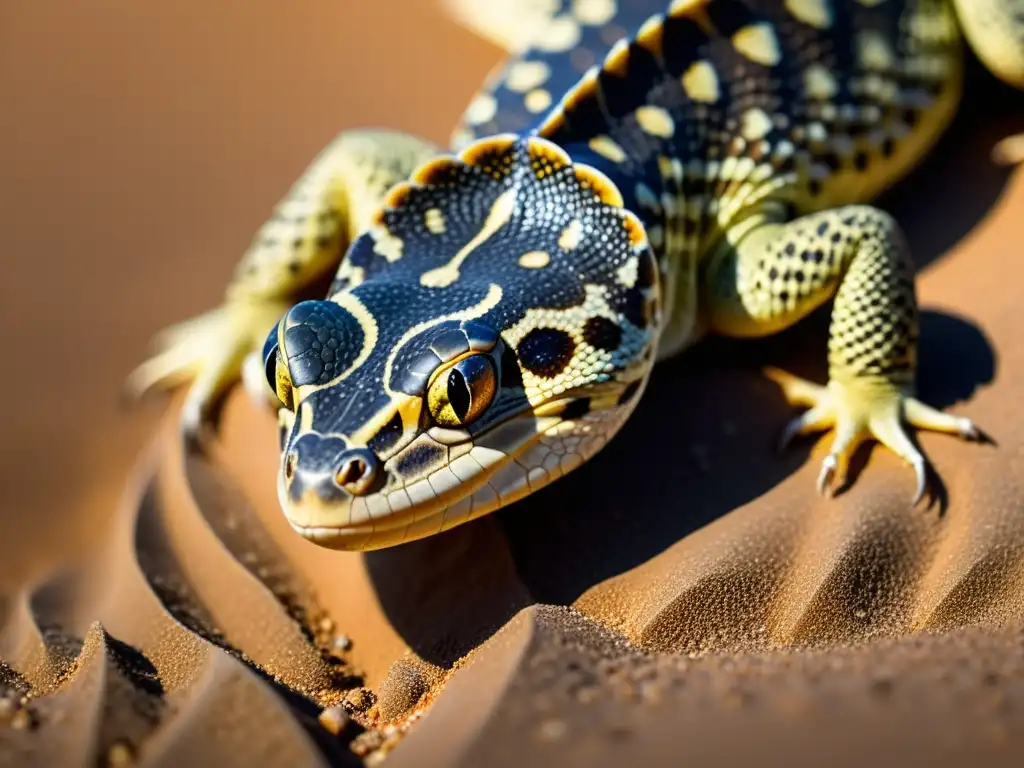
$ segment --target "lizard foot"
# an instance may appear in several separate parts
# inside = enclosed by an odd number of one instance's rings
[[[192,381],[181,414],[181,429],[184,437],[192,444],[205,444],[213,428],[212,413],[221,395],[237,382],[242,375],[243,361],[255,350],[260,349],[269,331],[288,308],[278,301],[228,304],[164,330],[154,340],[157,352],[133,371],[126,381],[124,394],[128,400],[135,401],[152,392],[170,390],[186,382]]]
[[[927,484],[927,461],[907,435],[904,423],[920,429],[954,434],[969,440],[984,440],[983,434],[970,419],[949,414],[933,408],[887,384],[870,383],[861,385],[831,381],[827,387],[816,385],[777,369],[768,369],[765,373],[781,387],[789,404],[810,406],[807,410],[788,424],[781,435],[779,448],[784,449],[795,436],[834,429],[835,435],[830,451],[823,461],[817,483],[819,494],[832,496],[845,485],[850,458],[861,443],[870,438],[877,440],[909,464],[915,471],[916,490],[911,506],[916,506],[924,495]]]
[[[1024,133],[1018,133],[1004,138],[995,144],[991,151],[991,155],[992,161],[998,165],[1005,166],[1013,166],[1020,165],[1024,160]]]

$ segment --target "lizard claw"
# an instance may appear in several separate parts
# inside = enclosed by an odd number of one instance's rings
[[[912,508],[917,507],[924,495],[927,488],[927,468],[925,460],[919,454],[912,463],[917,482],[915,494],[911,503]]]
[[[869,438],[876,439],[912,467],[915,477],[915,490],[911,506],[918,506],[928,487],[928,465],[924,457],[907,435],[905,424],[921,429],[955,434],[966,440],[985,440],[985,436],[970,419],[951,415],[933,408],[893,387],[879,387],[877,382],[866,388],[856,381],[848,382],[833,381],[826,387],[817,387],[792,378],[774,377],[782,386],[788,401],[812,406],[787,424],[779,440],[779,448],[785,448],[795,436],[835,429],[834,442],[822,463],[816,483],[819,494],[832,498],[846,481],[849,460],[861,442]]]
[[[838,471],[838,459],[836,455],[831,453],[823,460],[817,481],[817,490],[820,495],[830,497],[834,496],[833,489],[833,483]]]

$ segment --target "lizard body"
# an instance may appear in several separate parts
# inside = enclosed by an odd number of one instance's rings
[[[545,0],[451,0],[460,18],[513,52],[470,104],[447,152],[413,137],[386,131],[346,131],[315,161],[260,231],[240,265],[223,306],[164,335],[162,352],[136,370],[129,384],[137,393],[193,378],[182,421],[187,434],[204,431],[215,399],[241,376],[273,392],[281,423],[279,498],[292,527],[317,544],[344,549],[375,549],[429,536],[514,502],[584,463],[614,435],[635,407],[656,361],[678,353],[709,332],[749,338],[777,332],[833,299],[827,386],[778,375],[788,399],[809,408],[786,427],[783,440],[811,431],[836,430],[817,483],[823,492],[842,484],[850,454],[865,438],[879,440],[913,466],[922,495],[926,461],[906,435],[905,424],[976,438],[972,422],[935,410],[915,398],[917,315],[911,257],[896,222],[868,202],[912,169],[949,124],[961,96],[965,29],[976,47],[998,38],[985,63],[1013,83],[1024,60],[1024,22],[1012,0]],[[334,269],[336,275],[326,300],[294,303],[300,289]],[[980,11],[1004,13],[996,25]]]

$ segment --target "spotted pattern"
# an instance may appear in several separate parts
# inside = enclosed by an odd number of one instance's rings
[[[611,351],[617,349],[622,339],[622,331],[618,324],[604,316],[596,316],[589,319],[586,323],[583,330],[583,337],[586,343],[598,350]]]
[[[847,206],[806,216],[790,223],[774,225],[775,234],[765,247],[739,247],[712,265],[710,272],[712,319],[715,329],[735,335],[757,334],[785,327],[834,296],[829,348],[831,378],[844,381],[862,377],[882,377],[905,386],[912,378],[917,331],[917,315],[911,258],[903,237],[891,216],[869,206]]]
[[[639,22],[665,9],[665,0],[631,0],[627,3],[620,0],[550,0],[544,11],[544,22],[537,22],[537,31],[532,34],[533,42],[524,53],[498,68],[486,82],[481,97],[494,109],[481,110],[476,102],[467,110],[452,136],[452,144],[457,150],[479,137],[505,132],[526,132],[590,68],[601,61],[613,44],[635,33]],[[531,94],[540,87],[550,98],[550,102],[537,111],[541,97]]]
[[[351,549],[385,546],[436,533],[513,502],[582,464],[613,436],[639,400],[655,358],[675,353],[708,330],[755,336],[784,328],[830,297],[835,298],[829,356],[833,381],[909,382],[913,374],[917,323],[909,255],[892,219],[863,203],[904,173],[946,125],[959,94],[961,53],[953,3],[944,0],[524,0],[533,8],[528,34],[469,105],[452,141],[455,157],[405,136],[345,134],[309,169],[258,235],[228,293],[269,311],[343,257],[327,301],[301,303],[290,311],[267,339],[267,381],[288,397],[282,415],[281,498],[291,523],[314,542]],[[428,393],[451,378],[451,367],[488,372],[487,405],[453,428],[432,421]]]
[[[664,300],[667,323],[660,342],[659,357],[675,353],[699,336],[699,267],[704,245],[725,235],[744,214],[756,206],[805,214],[842,203],[868,200],[893,179],[903,174],[949,119],[958,97],[958,80],[951,74],[961,52],[952,8],[942,0],[865,4],[855,0],[713,0],[650,8],[650,16],[628,14],[634,39],[613,44],[532,130],[569,148],[573,155],[600,167],[624,192],[626,206],[640,214],[657,253],[662,279],[671,289]]]
[[[316,541],[316,503],[307,509],[307,494],[330,500],[332,515],[345,515],[346,546],[420,535],[414,519],[385,535],[376,521],[397,525],[404,509],[434,509],[431,525],[448,526],[558,477],[590,456],[626,417],[618,395],[648,373],[661,320],[655,260],[639,219],[624,209],[621,191],[603,174],[543,139],[499,135],[473,144],[457,156],[432,159],[387,193],[384,205],[346,254],[348,269],[362,278],[327,301],[302,303],[285,318],[277,333],[300,335],[309,356],[331,342],[340,328],[374,334],[371,353],[362,355],[368,344],[346,343],[350,370],[323,370],[314,379],[287,354],[288,371],[300,386],[299,411],[285,440],[284,457],[293,475],[285,474],[281,494],[292,521]],[[474,420],[459,428],[433,426],[425,406],[430,383],[468,355],[483,355],[498,374],[498,392]],[[372,492],[340,502],[339,480],[310,479],[353,454],[374,468]],[[540,465],[528,467],[520,482],[507,476],[510,457],[536,450],[547,439]],[[499,464],[504,475],[465,495]],[[599,385],[604,398],[578,397],[575,392]],[[371,526],[365,537],[358,532],[364,522]],[[448,498],[464,505],[450,508]]]
[[[529,331],[519,342],[516,348],[519,360],[525,369],[536,376],[549,379],[554,378],[565,371],[571,362],[575,352],[576,344],[572,337],[567,331],[555,328],[536,328]]]

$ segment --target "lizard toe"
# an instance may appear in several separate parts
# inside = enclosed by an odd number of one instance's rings
[[[906,426],[955,435],[968,440],[983,440],[983,434],[970,419],[949,414],[927,405],[888,383],[856,381],[850,382],[831,381],[827,387],[820,387],[787,375],[772,377],[783,384],[783,392],[789,403],[811,406],[786,426],[780,438],[780,447],[786,447],[795,437],[832,429],[835,435],[829,452],[823,460],[817,479],[817,490],[821,495],[832,496],[844,489],[851,457],[864,440],[874,439],[905,461],[915,472],[915,490],[911,506],[916,506],[927,492],[928,462],[907,434]]]

